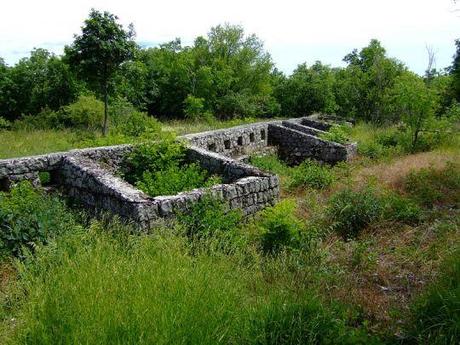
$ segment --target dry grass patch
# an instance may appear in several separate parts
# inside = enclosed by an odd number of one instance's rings
[[[456,151],[433,151],[427,152],[419,153],[398,158],[389,162],[384,162],[379,164],[364,168],[357,172],[353,178],[353,182],[357,185],[365,184],[368,180],[374,178],[390,187],[399,189],[401,180],[411,171],[417,171],[424,168],[434,167],[440,170],[446,167],[447,162],[451,161],[453,162],[460,161],[460,153]]]

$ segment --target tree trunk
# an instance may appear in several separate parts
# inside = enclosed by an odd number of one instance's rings
[[[107,83],[105,83],[104,88],[104,119],[102,133],[104,137],[107,136],[108,132],[108,90]]]

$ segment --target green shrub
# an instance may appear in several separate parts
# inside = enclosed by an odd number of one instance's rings
[[[149,171],[153,172],[166,170],[172,166],[176,166],[184,161],[186,153],[185,148],[183,144],[172,139],[167,139],[151,143],[144,143],[136,146],[132,152],[128,156],[126,162],[126,171],[124,172],[124,176],[128,182],[134,184],[138,181],[142,180],[145,171]]]
[[[384,211],[383,215],[384,219],[402,222],[408,224],[415,224],[420,221],[422,215],[422,211],[420,207],[417,203],[410,199],[402,196],[395,193],[389,193],[381,198],[384,205]]]
[[[350,127],[346,125],[334,125],[326,132],[321,134],[319,137],[326,140],[331,141],[342,144],[345,144],[349,142],[350,131]]]
[[[444,263],[440,270],[440,275],[435,282],[431,284],[421,296],[417,298],[412,307],[414,327],[409,334],[420,344],[429,344],[440,345],[457,344],[460,337],[460,249],[457,249]]]
[[[80,95],[78,99],[73,103],[63,107],[57,112],[58,116],[57,121],[66,127],[89,129],[100,129],[102,125],[104,114],[104,103],[93,96]]]
[[[323,165],[321,163],[311,160],[307,159],[298,166],[291,170],[291,178],[289,184],[289,188],[306,187],[317,189],[324,189],[328,187],[332,184],[334,180],[334,176],[332,171],[329,166]]]
[[[381,145],[384,147],[394,147],[398,145],[400,140],[401,135],[400,134],[397,129],[393,128],[390,128],[377,134],[375,141],[376,143]]]
[[[146,171],[144,172],[141,180],[137,181],[136,186],[143,191],[151,196],[166,195],[176,194],[180,192],[194,189],[200,187],[208,187],[222,182],[220,177],[214,176],[208,177],[208,172],[195,163],[191,163],[181,167],[177,166],[171,166],[163,170],[157,171]]]
[[[272,207],[267,208],[261,212],[260,217],[261,218],[256,221],[261,233],[260,241],[262,250],[267,254],[274,254],[280,251],[284,247],[298,247],[301,234],[303,229],[302,225],[295,215],[296,204],[294,200],[284,200]]]
[[[12,125],[11,122],[0,116],[0,130],[7,130],[11,129]]]
[[[151,196],[165,195],[169,195],[184,191],[202,187],[207,187],[213,184],[221,183],[221,179],[216,176],[210,176],[207,171],[201,168],[198,164],[186,162],[186,149],[184,145],[171,139],[156,142],[146,143],[139,145],[131,152],[127,158],[124,176],[126,180]]]
[[[111,133],[120,134],[130,137],[150,137],[157,136],[153,139],[157,139],[161,131],[161,125],[159,121],[153,117],[148,115],[147,113],[138,111],[132,104],[124,100],[117,100],[110,108],[110,116],[111,126],[110,131]]]
[[[291,168],[289,167],[283,162],[279,159],[277,155],[273,154],[268,155],[260,156],[252,156],[250,159],[250,164],[255,166],[263,170],[271,172],[277,174],[281,175],[286,176],[290,174]]]
[[[205,98],[194,97],[193,95],[188,95],[184,102],[184,112],[187,119],[194,120],[203,119],[209,122],[213,122],[214,118],[211,112],[205,110]]]
[[[178,214],[178,221],[185,229],[186,233],[189,238],[196,239],[208,238],[214,236],[222,236],[231,235],[239,225],[242,219],[242,215],[241,211],[236,209],[230,211],[224,202],[214,198],[209,195],[205,195],[198,202],[194,203],[185,211]]]
[[[446,167],[440,170],[430,167],[411,172],[407,175],[404,181],[405,190],[421,204],[427,207],[432,207],[437,204],[449,204],[457,205],[460,201],[460,169],[458,164],[452,163],[448,163]]]
[[[354,191],[349,188],[340,191],[331,196],[328,202],[327,215],[332,224],[332,229],[338,233],[343,237],[347,239],[357,237],[362,230],[374,222],[380,219],[383,209],[383,204],[381,199],[371,187],[367,187],[359,191]]]
[[[34,189],[29,181],[24,181],[13,187],[9,193],[0,193],[0,252],[4,254],[11,253],[16,256],[21,255],[23,246],[33,250],[37,244],[46,242],[53,237],[77,226],[73,215],[67,208],[62,201],[55,197],[45,195]]]

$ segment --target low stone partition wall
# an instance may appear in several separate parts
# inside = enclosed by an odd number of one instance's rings
[[[277,124],[269,124],[269,130],[270,144],[278,146],[279,154],[285,161],[292,165],[299,164],[307,158],[318,160],[331,164],[336,164],[337,162],[350,160],[354,155],[356,144],[349,144],[350,147],[340,144],[322,139],[313,135],[292,128]]]
[[[326,131],[321,130],[301,124],[300,118],[299,121],[292,120],[288,120],[281,122],[284,127],[292,128],[293,129],[309,135],[318,136],[322,134],[326,133]]]
[[[269,124],[277,123],[281,123],[281,121],[269,121],[233,127],[232,128],[216,130],[182,136],[179,137],[189,142],[193,145],[210,151],[233,157],[236,156],[246,155],[264,148],[268,145],[268,128]]]

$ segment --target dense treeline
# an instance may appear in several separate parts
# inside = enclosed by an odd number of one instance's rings
[[[347,65],[343,68],[333,68],[318,61],[311,65],[300,64],[289,77],[278,71],[260,39],[253,35],[246,35],[241,26],[220,25],[212,28],[206,37],[197,37],[191,46],[184,46],[179,39],[153,48],[141,48],[134,44],[119,60],[120,68],[113,68],[114,75],[105,89],[110,89],[110,103],[123,98],[138,109],[154,116],[168,118],[189,118],[206,117],[229,118],[251,116],[301,116],[316,112],[330,113],[377,123],[397,122],[406,110],[406,103],[414,100],[406,100],[397,93],[413,90],[429,103],[427,112],[439,115],[445,113],[460,97],[460,42],[456,41],[457,51],[452,66],[444,71],[428,70],[424,77],[415,75],[401,62],[388,56],[379,41],[373,40],[361,50],[354,50],[343,58]],[[103,100],[102,91],[81,74],[81,66],[76,66],[80,51],[75,48],[83,39],[84,33],[70,47],[66,47],[64,56],[56,56],[43,49],[34,49],[29,57],[23,58],[14,66],[8,66],[0,58],[0,116],[11,121],[40,113],[43,109],[56,110],[75,101],[81,95],[93,94]],[[132,27],[127,34],[116,21],[116,17],[109,14],[92,11],[83,31],[99,20],[111,21],[127,43],[132,43]],[[97,66],[98,59],[84,61],[86,67],[92,63]]]

